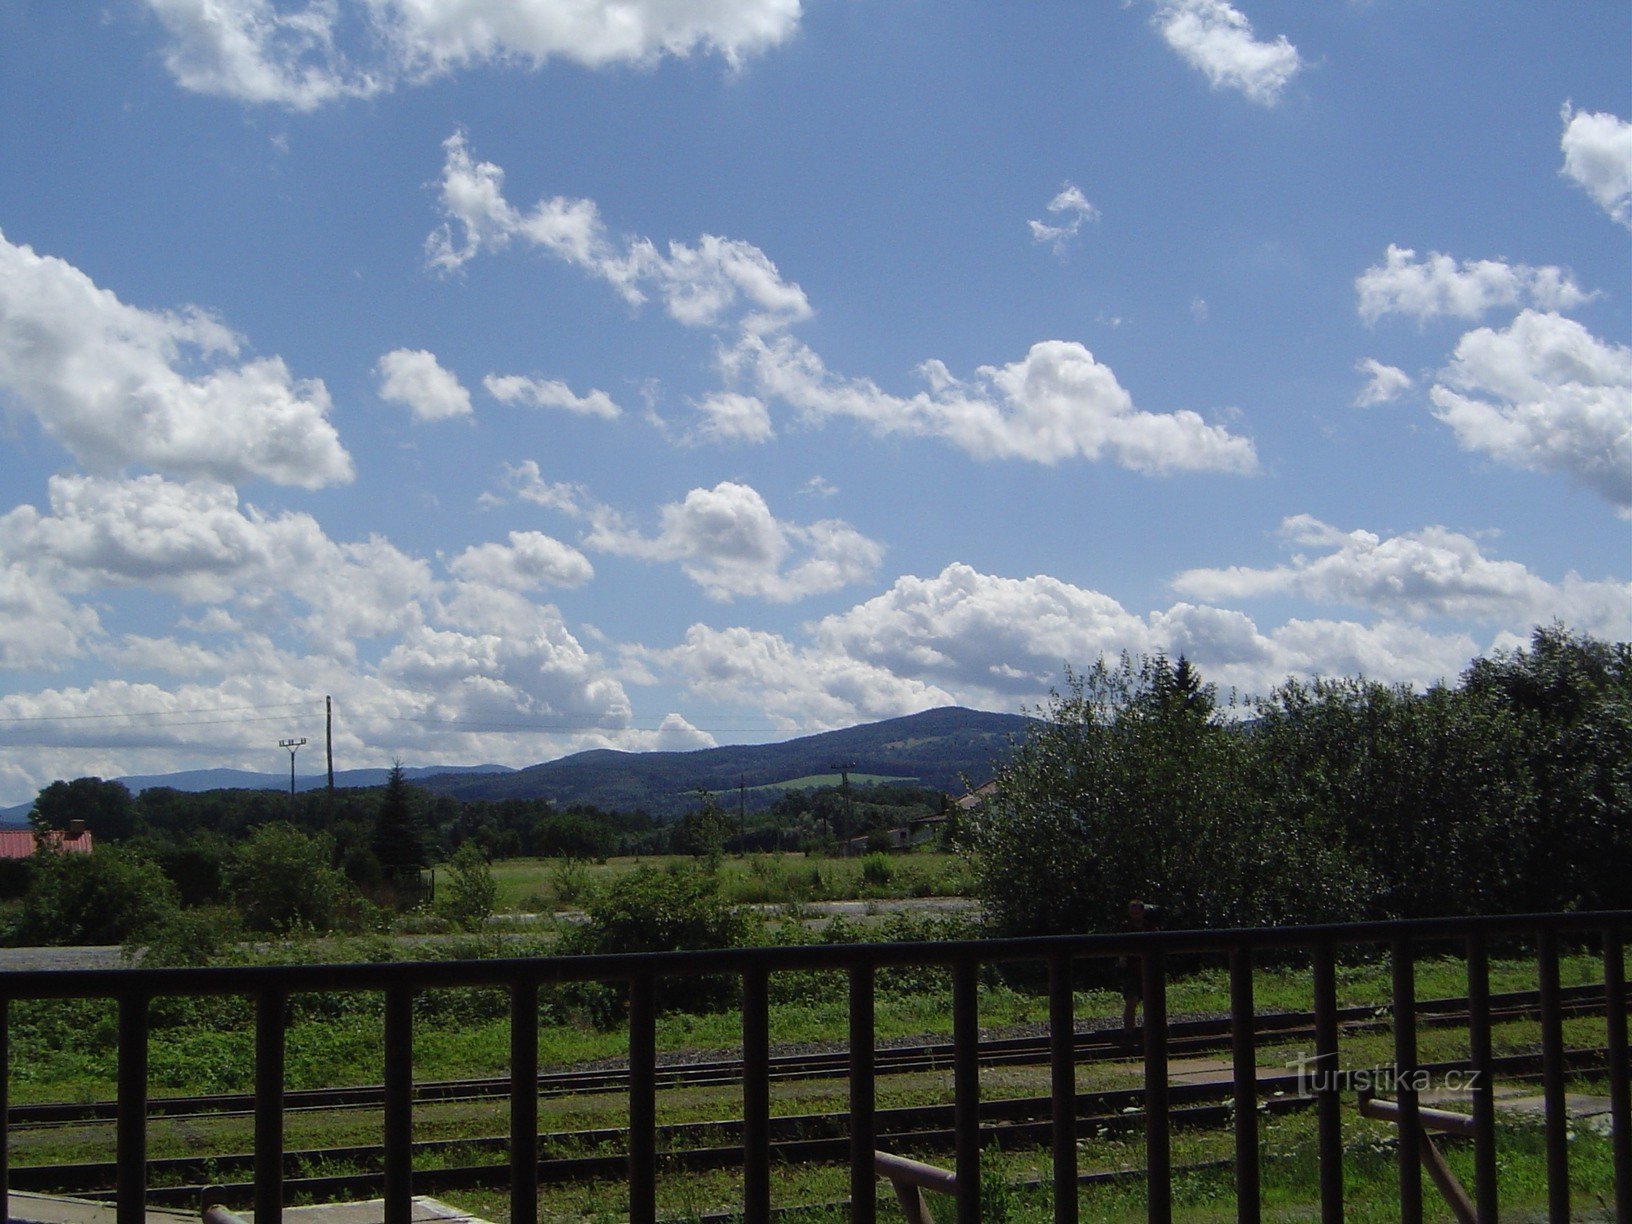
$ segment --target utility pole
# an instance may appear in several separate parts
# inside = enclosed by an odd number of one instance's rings
[[[326,718],[327,778],[328,799],[331,815],[334,797],[334,769],[332,696],[325,696]]]
[[[745,775],[739,775],[739,857],[746,857],[745,796]]]
[[[849,780],[849,772],[856,768],[856,763],[851,761],[832,764],[830,768],[841,772],[841,791],[844,802],[844,827],[838,839],[841,847],[841,856],[848,856],[846,839],[854,829],[853,806]]]
[[[292,798],[296,793],[295,756],[299,747],[304,746],[308,741],[305,737],[297,738],[282,739],[278,741],[279,746],[288,750],[290,757],[290,794]]]

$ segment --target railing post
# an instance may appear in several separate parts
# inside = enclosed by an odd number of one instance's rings
[[[981,1177],[978,997],[977,961],[967,955],[959,958],[954,967],[952,992],[954,1084],[955,1183],[958,1224],[981,1224]]]
[[[510,1218],[513,1224],[535,1224],[538,1214],[538,985],[532,982],[517,981],[511,985],[510,1016]]]
[[[1338,1025],[1336,1016],[1335,951],[1331,941],[1322,941],[1316,947],[1313,959],[1313,1007],[1315,1022],[1316,1099],[1320,1198],[1320,1218],[1324,1224],[1342,1224],[1344,1212],[1342,1120],[1339,1081]]]
[[[386,988],[384,1035],[385,1044],[384,1123],[384,1224],[410,1224],[412,1213],[412,1016],[414,989],[410,984],[394,983]]]
[[[744,1218],[748,1221],[767,1221],[770,1211],[769,1058],[768,982],[766,970],[752,965],[742,975],[743,1115]]]
[[[873,965],[854,965],[850,971],[849,996],[851,1200],[850,1220],[855,1224],[873,1224],[876,1217],[875,1120],[875,979]]]
[[[1147,1194],[1147,1219],[1154,1224],[1168,1224],[1172,1214],[1171,1154],[1168,1111],[1167,1023],[1165,953],[1159,944],[1142,951],[1146,1138]]]
[[[654,983],[650,974],[639,974],[629,984],[629,1051],[630,1073],[629,1119],[629,1214],[632,1224],[652,1224],[655,1219],[656,1137],[656,1052]]]
[[[1243,944],[1230,952],[1231,1019],[1237,1219],[1242,1224],[1257,1224],[1261,1217],[1257,1111],[1257,1082],[1253,969],[1253,949]]]
[[[1538,962],[1543,1070],[1543,1084],[1549,1220],[1554,1224],[1568,1224],[1570,1213],[1568,1177],[1568,1129],[1561,1004],[1559,993],[1559,956],[1557,932],[1549,926],[1542,929],[1538,939]]]
[[[1396,1082],[1395,1094],[1400,1110],[1397,1132],[1398,1178],[1401,1221],[1405,1224],[1418,1224],[1422,1218],[1422,1162],[1418,1091],[1416,1084],[1417,1045],[1414,970],[1414,952],[1409,940],[1402,938],[1393,942],[1391,952],[1394,1058]]]
[[[1617,1218],[1622,1221],[1632,1220],[1632,1089],[1629,1085],[1628,1050],[1628,1016],[1622,933],[1617,927],[1604,931],[1603,953],[1606,1000],[1606,1043],[1609,1087],[1611,1099],[1612,1151]]]
[[[285,1042],[286,996],[281,990],[269,989],[257,995],[255,1008],[254,1224],[278,1224],[282,1217],[284,1164],[283,1097],[285,1086]]]
[[[1075,1054],[1075,1028],[1072,971],[1070,954],[1058,954],[1049,960],[1049,1005],[1054,1219],[1057,1224],[1075,1224],[1079,1216],[1077,1179]]]
[[[117,1224],[146,1224],[146,1121],[148,1078],[148,996],[140,991],[131,991],[118,996],[117,1136],[116,1141]]]
[[[1474,1196],[1476,1217],[1481,1224],[1497,1224],[1499,1199],[1497,1174],[1493,1054],[1490,1014],[1488,952],[1484,935],[1476,930],[1467,938],[1466,965],[1469,1012],[1470,1067],[1473,1077],[1471,1104],[1474,1127]]]
[[[0,1219],[10,1221],[9,1204],[9,1111],[10,1045],[9,1040],[10,1006],[8,998],[0,996]]]

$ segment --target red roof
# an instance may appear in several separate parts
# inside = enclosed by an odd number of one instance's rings
[[[31,857],[36,851],[35,834],[30,830],[0,830],[0,859],[22,859]],[[59,850],[74,853],[92,853],[92,833],[87,830],[75,838],[67,838],[59,831],[52,831],[47,836]]]

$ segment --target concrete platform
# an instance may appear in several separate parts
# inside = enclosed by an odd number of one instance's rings
[[[384,1224],[384,1199],[374,1199],[357,1202],[286,1208],[282,1214],[284,1222],[294,1221],[298,1224]],[[451,1224],[488,1224],[488,1222],[429,1197],[417,1196],[412,1201],[413,1207],[412,1220],[417,1224],[444,1222]],[[252,1216],[246,1213],[230,1213],[218,1208],[212,1212],[212,1218],[222,1224],[232,1220],[248,1224]]]
[[[69,1197],[38,1194],[13,1190],[9,1195],[7,1219],[14,1224],[113,1224],[116,1213],[113,1204]],[[150,1224],[197,1224],[197,1214],[151,1210],[145,1215]]]

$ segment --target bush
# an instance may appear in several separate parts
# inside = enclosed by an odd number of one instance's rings
[[[0,859],[0,900],[11,901],[21,899],[27,892],[32,880],[32,865],[30,859]]]
[[[33,880],[21,906],[13,936],[17,943],[60,945],[87,944],[121,944],[145,934],[173,915],[178,905],[176,889],[155,864],[136,854],[115,848],[104,848],[90,854],[41,851],[33,857]]]
[[[453,856],[435,907],[438,914],[460,929],[479,930],[493,912],[497,895],[497,886],[487,860],[475,843],[467,842]]]
[[[141,949],[141,964],[150,967],[195,967],[206,966],[217,960],[242,934],[236,913],[226,909],[200,907],[175,911],[148,932]],[[127,957],[134,958],[138,945],[127,945]]]
[[[550,883],[557,904],[569,906],[577,904],[588,898],[592,890],[588,861],[578,857],[563,857],[550,870]]]
[[[861,859],[861,879],[864,885],[880,888],[888,886],[894,878],[894,866],[884,853],[868,853]]]
[[[643,866],[604,890],[585,905],[589,921],[562,938],[562,951],[572,954],[646,952],[728,948],[744,943],[751,928],[751,920],[720,899],[716,878],[693,869],[666,872]],[[666,1009],[707,1010],[729,1005],[735,994],[734,978],[661,978],[657,994],[658,1005]]]
[[[330,865],[327,845],[286,823],[272,823],[258,827],[232,855],[226,869],[226,883],[247,928],[259,931],[286,932],[302,927],[323,930],[334,927],[351,892],[343,876]]]

